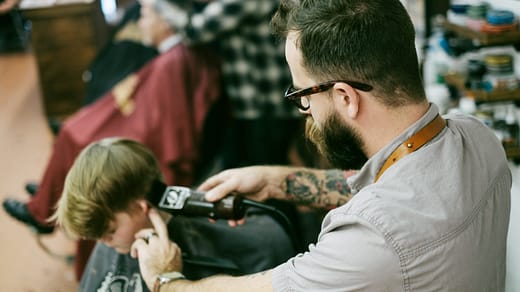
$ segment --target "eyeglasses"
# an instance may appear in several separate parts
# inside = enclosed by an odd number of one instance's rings
[[[312,86],[304,89],[296,90],[292,84],[288,88],[284,94],[285,98],[292,102],[300,109],[305,111],[310,108],[310,104],[308,96],[314,94],[326,91],[333,87],[337,83],[341,82],[349,85],[356,89],[367,92],[372,90],[374,88],[367,84],[362,83],[354,81],[342,80],[335,80],[333,81],[329,81]]]

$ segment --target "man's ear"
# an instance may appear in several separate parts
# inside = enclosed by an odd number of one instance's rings
[[[358,115],[360,102],[360,97],[358,93],[354,88],[347,84],[342,82],[337,82],[334,86],[332,91],[334,99],[335,104],[340,112],[346,113],[350,119],[354,119]]]

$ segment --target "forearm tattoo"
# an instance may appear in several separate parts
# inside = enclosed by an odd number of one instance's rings
[[[354,173],[350,171],[333,170],[319,171],[298,171],[286,177],[286,195],[298,203],[317,207],[334,208],[343,205],[351,199],[352,195],[350,188],[346,182],[346,178]]]

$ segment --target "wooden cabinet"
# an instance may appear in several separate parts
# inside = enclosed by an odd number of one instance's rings
[[[32,26],[31,39],[31,45],[37,60],[40,82],[45,110],[47,116],[61,119],[75,112],[80,106],[85,94],[85,84],[82,78],[83,73],[88,67],[100,48],[104,45],[107,38],[108,29],[105,23],[99,0],[95,1],[71,1],[61,4],[57,0],[51,5],[35,7],[22,7],[23,16],[30,21]]]

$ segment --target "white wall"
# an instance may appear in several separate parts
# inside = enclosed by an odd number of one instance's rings
[[[484,2],[486,2],[491,5],[492,8],[499,9],[505,9],[513,11],[518,17],[520,14],[520,2],[517,0],[487,0]]]
[[[510,166],[513,177],[513,185],[512,190],[510,223],[509,228],[508,240],[506,286],[506,292],[515,292],[520,291],[520,167],[511,163]]]

